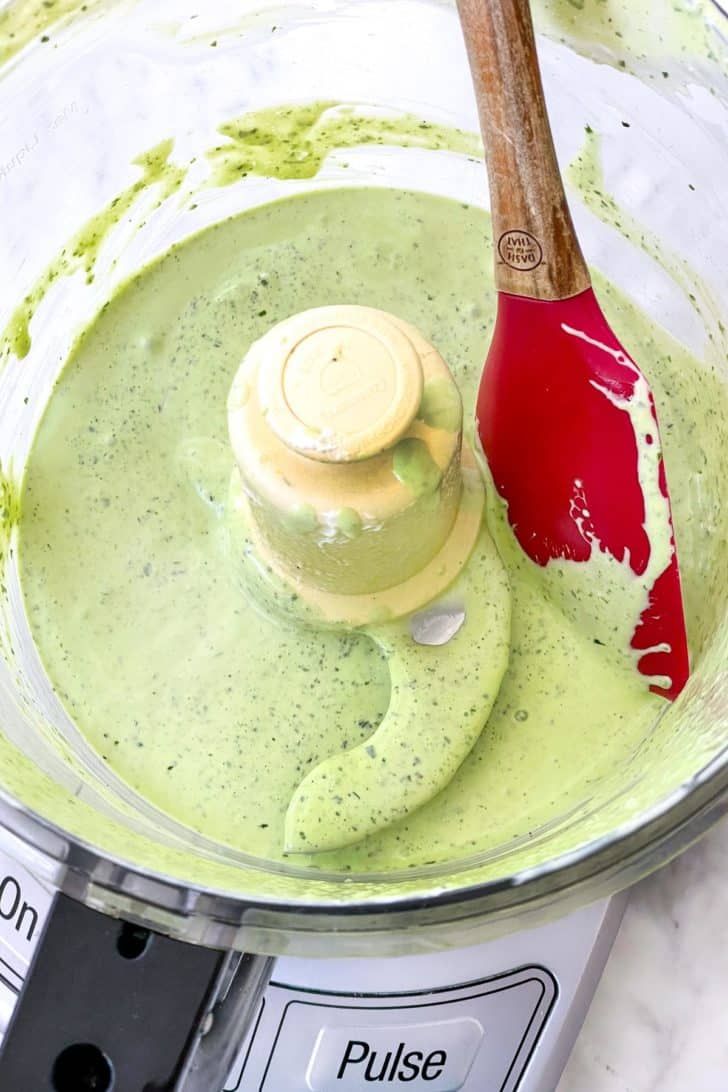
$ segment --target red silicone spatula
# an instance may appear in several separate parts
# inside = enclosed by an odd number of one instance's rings
[[[478,431],[497,490],[507,504],[509,522],[522,549],[540,567],[559,557],[585,563],[597,550],[610,554],[647,582],[649,597],[632,639],[640,672],[654,680],[651,689],[673,700],[682,690],[690,670],[678,565],[654,401],[642,373],[612,332],[599,307],[572,223],[555,154],[541,82],[528,0],[457,0],[472,72],[488,166],[498,294],[497,320],[480,387],[477,406]],[[651,474],[657,505],[646,506]],[[661,535],[655,535],[655,512],[662,521]],[[664,549],[657,553],[655,537],[661,537]]]

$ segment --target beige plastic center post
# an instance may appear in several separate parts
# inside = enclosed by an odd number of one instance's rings
[[[310,458],[326,462],[350,463],[382,454],[406,434],[420,407],[424,383],[422,362],[416,346],[394,318],[369,308],[337,307],[304,312],[271,331],[266,366],[259,371],[259,386],[262,404],[271,428],[288,448]]]
[[[482,512],[482,490],[471,453],[467,453],[465,492],[462,465],[462,404],[455,382],[440,355],[414,327],[383,311],[357,306],[332,306],[302,312],[275,326],[250,348],[233,382],[228,403],[229,432],[240,477],[239,504],[247,509],[247,522],[259,556],[328,618],[353,624],[404,613],[431,599],[462,567],[477,536]]]

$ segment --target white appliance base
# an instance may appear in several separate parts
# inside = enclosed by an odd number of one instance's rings
[[[246,1035],[223,1092],[355,1092],[372,1087],[426,1092],[553,1092],[584,1018],[621,921],[628,896],[622,895],[583,909],[550,924],[473,947],[388,959],[313,960],[279,957],[253,1024]],[[0,1033],[6,1029],[54,895],[9,857],[0,854]]]

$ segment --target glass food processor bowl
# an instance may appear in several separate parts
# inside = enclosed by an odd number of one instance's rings
[[[680,544],[694,671],[687,688],[628,753],[622,753],[596,781],[587,777],[507,841],[485,831],[462,857],[394,871],[340,871],[289,861],[266,861],[216,841],[172,818],[125,783],[86,741],[62,707],[34,649],[21,595],[16,547],[19,489],[32,438],[74,338],[124,279],[188,234],[273,198],[313,189],[365,185],[421,190],[487,208],[487,190],[469,73],[454,4],[432,0],[292,0],[286,3],[168,0],[64,0],[52,6],[14,0],[0,6],[0,275],[4,360],[0,377],[0,438],[3,574],[0,619],[0,840],[39,876],[87,904],[199,943],[277,953],[340,955],[401,953],[434,944],[463,944],[533,923],[629,885],[687,845],[728,809],[728,678],[728,466],[669,467]],[[728,225],[721,182],[728,172],[727,17],[716,3],[544,0],[534,8],[544,80],[562,166],[588,151],[590,170],[569,177],[572,212],[589,264],[728,383]],[[397,137],[336,150],[296,177],[216,176],[210,152],[224,143],[218,127],[248,111],[313,101],[351,105],[364,114],[396,119],[404,113],[429,124],[438,140]]]

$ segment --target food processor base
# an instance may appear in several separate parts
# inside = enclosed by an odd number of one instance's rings
[[[260,983],[252,982],[253,1010],[239,1041],[224,1044],[232,1065],[223,1092],[353,1092],[372,1085],[439,1092],[553,1092],[581,1026],[621,922],[628,895],[623,894],[572,913],[549,924],[471,947],[393,958],[312,960],[287,957],[275,960],[269,985],[260,997]],[[41,951],[0,1066],[15,1052],[19,1080],[26,1087],[23,1065],[42,1061],[54,1092],[70,1092],[56,1063],[61,1056],[73,1065],[75,1047],[83,1047],[89,1060],[102,1054],[109,1062],[107,1085],[102,1064],[94,1086],[101,1092],[137,1092],[150,1087],[147,1072],[130,1072],[123,1034],[129,1035],[142,1067],[169,1044],[155,1043],[138,1052],[145,1030],[132,1017],[146,1002],[139,987],[145,972],[144,932],[78,907],[78,912],[93,917],[100,931],[113,931],[113,949],[126,973],[139,974],[136,1000],[132,991],[120,1001],[131,1018],[119,1025],[119,998],[108,997],[108,1018],[105,1022],[105,993],[116,976],[114,968],[93,964],[91,973],[97,980],[93,998],[76,996],[69,980],[67,998],[52,1012],[47,1000],[51,990],[36,989],[54,932],[59,934],[59,905],[50,913],[55,897],[22,866],[0,854],[0,1032],[7,1029],[47,921],[51,922]],[[202,1000],[217,959],[224,975],[224,954],[189,948],[198,962],[210,957],[210,968],[195,968]],[[163,1092],[197,1092],[204,1087],[194,1069],[187,1069]],[[193,983],[174,993],[174,1010],[187,999],[194,1010]],[[185,950],[186,945],[160,937],[154,957],[165,959],[166,945]],[[81,947],[75,956],[81,978],[89,975]],[[14,1036],[31,1043],[32,1051],[17,1051]],[[207,1080],[204,1092],[215,1092]],[[48,979],[58,970],[49,966]]]

